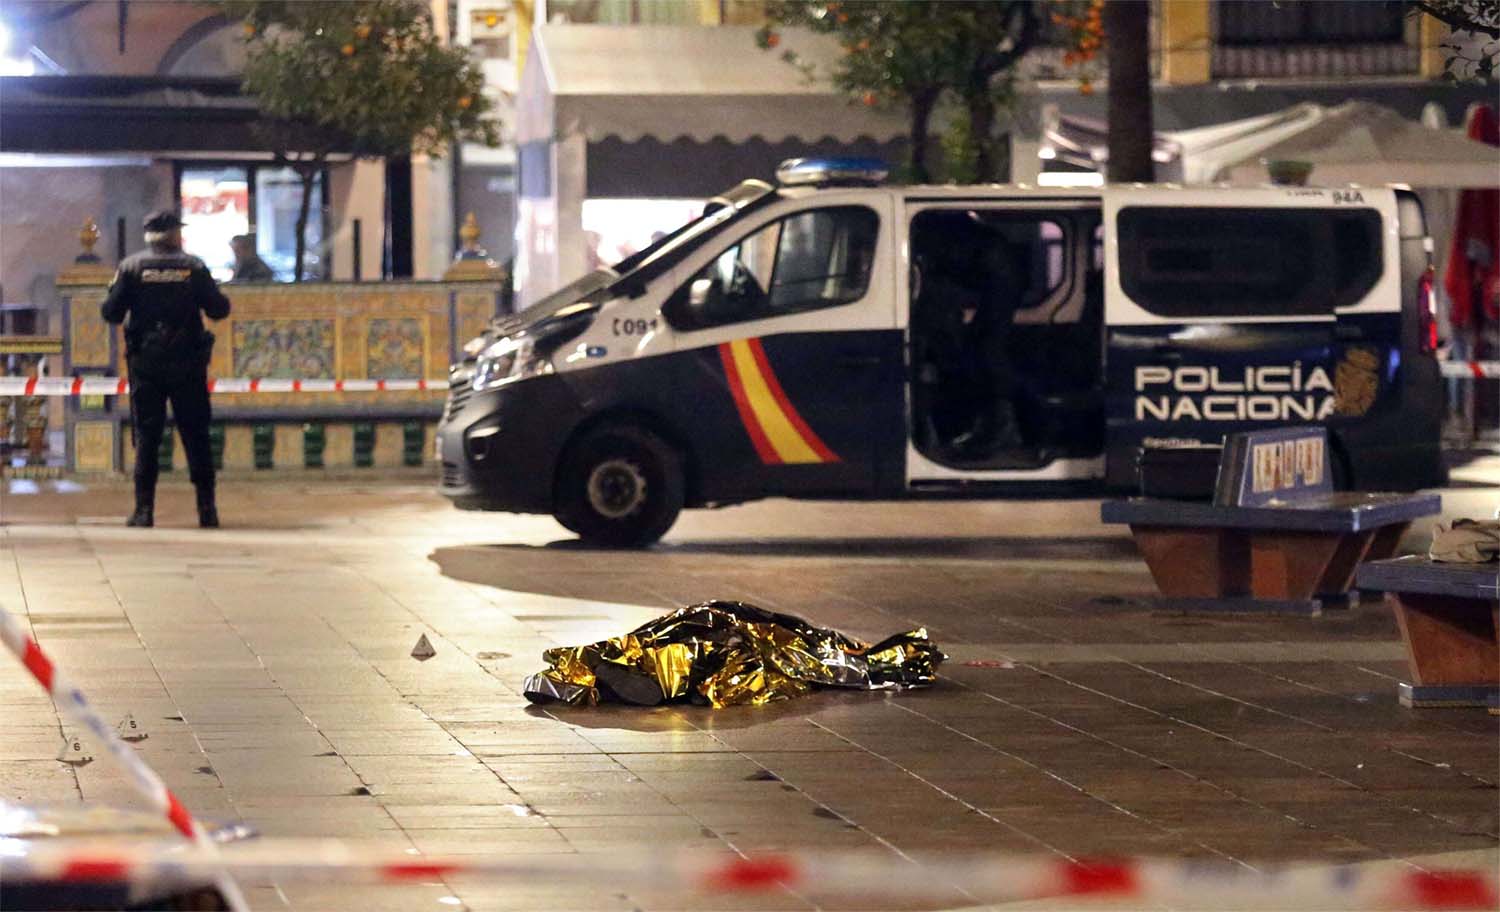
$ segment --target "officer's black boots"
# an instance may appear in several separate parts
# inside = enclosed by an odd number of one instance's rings
[[[200,528],[218,528],[220,524],[215,502],[215,494],[212,486],[198,486],[197,491],[197,505]],[[135,510],[125,524],[130,527],[154,527],[154,491],[137,490]]]
[[[146,487],[137,482],[135,494],[135,510],[127,520],[126,525],[130,527],[140,527],[149,528],[154,525],[154,487]]]
[[[215,492],[212,484],[196,486],[199,527],[204,528],[218,528],[220,524],[215,502]]]

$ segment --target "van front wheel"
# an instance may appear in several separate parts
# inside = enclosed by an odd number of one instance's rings
[[[657,541],[672,526],[684,503],[684,484],[681,458],[669,444],[644,429],[630,426],[606,426],[588,433],[571,447],[563,461],[554,498],[554,518],[586,542],[609,547],[642,547]]]

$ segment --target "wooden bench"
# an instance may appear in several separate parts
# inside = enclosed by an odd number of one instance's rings
[[[1406,651],[1411,681],[1398,685],[1399,702],[1409,707],[1487,706],[1500,715],[1500,565],[1445,563],[1414,556],[1367,563],[1358,569],[1357,584],[1361,589],[1383,592],[1398,621]]]
[[[1127,524],[1161,594],[1183,608],[1317,614],[1325,607],[1346,602],[1360,562],[1391,557],[1412,521],[1440,513],[1441,498],[1434,494],[1392,494],[1332,491],[1323,429],[1279,429],[1233,435],[1225,443],[1214,502],[1146,498],[1106,501],[1100,511],[1104,523]]]
[[[1239,507],[1140,498],[1106,502],[1100,512],[1104,523],[1127,523],[1162,595],[1178,599],[1242,601],[1223,608],[1314,611],[1347,598],[1360,562],[1391,557],[1412,521],[1441,512],[1439,496],[1341,492],[1261,507]]]

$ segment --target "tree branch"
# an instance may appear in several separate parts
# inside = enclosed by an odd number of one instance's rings
[[[1429,0],[1409,0],[1412,7],[1448,25],[1453,29],[1459,31],[1467,31],[1486,35],[1491,38],[1500,39],[1500,24],[1487,25],[1464,15],[1453,8],[1440,6]]]
[[[1032,49],[1040,31],[1040,10],[1036,10],[1033,3],[1025,2],[1014,5],[1007,14],[1011,21],[1007,25],[1007,31],[1012,37],[1012,45],[1006,52],[991,49],[984,52],[976,62],[975,73],[987,83],[989,77],[1010,67]]]

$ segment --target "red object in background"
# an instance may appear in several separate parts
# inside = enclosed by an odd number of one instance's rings
[[[201,195],[187,194],[182,197],[182,208],[188,214],[196,215],[213,214],[228,211],[238,214],[248,214],[248,188],[242,185],[237,187],[215,187],[212,195],[205,194]]]
[[[1435,269],[1430,265],[1424,270],[1418,284],[1419,331],[1422,352],[1428,354],[1436,353],[1439,346],[1439,337],[1435,288]]]
[[[1500,289],[1500,198],[1500,188],[1491,187],[1484,189],[1465,189],[1460,194],[1455,228],[1447,264],[1444,286],[1452,303],[1451,320],[1455,327],[1471,326],[1477,320],[1500,321],[1500,302],[1495,295]],[[1495,109],[1487,104],[1475,108],[1469,119],[1467,135],[1472,139],[1500,147],[1500,124]],[[1477,262],[1468,255],[1472,244],[1488,250],[1488,263]]]

